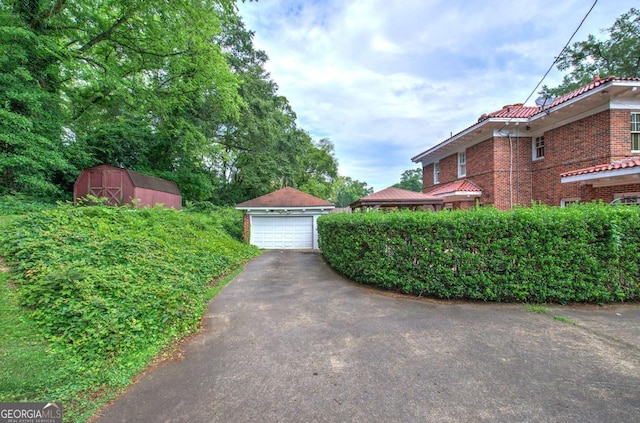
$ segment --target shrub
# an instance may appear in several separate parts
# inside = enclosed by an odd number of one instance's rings
[[[83,390],[95,390],[102,386],[122,386],[162,349],[176,339],[196,330],[208,302],[207,293],[215,279],[230,272],[259,253],[256,248],[235,240],[219,227],[219,219],[207,213],[187,213],[161,208],[76,207],[64,205],[57,208],[27,214],[14,218],[0,229],[0,255],[5,257],[21,303],[31,311],[30,316],[49,343],[53,353],[63,358],[71,384],[60,388],[50,396],[63,399],[75,398]]]
[[[469,211],[422,213],[415,212],[334,214],[321,217],[318,222],[321,249],[329,264],[344,275],[356,281],[416,295],[491,301],[564,302],[606,302],[640,300],[640,240],[640,207],[611,207],[607,205],[590,204],[566,208],[536,207],[502,211],[489,208],[480,208]]]

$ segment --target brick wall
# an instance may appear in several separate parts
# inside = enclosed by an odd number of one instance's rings
[[[604,187],[596,187],[588,186],[588,190],[587,192],[591,197],[586,200],[587,201],[594,199],[602,199],[606,203],[610,202],[614,199],[613,194],[632,193],[636,192],[640,192],[640,183],[635,184],[621,185],[616,186]]]
[[[245,213],[243,220],[243,237],[245,241],[245,242],[249,243],[250,241],[250,217],[249,215]]]
[[[596,165],[631,156],[630,116],[631,110],[607,110],[571,123],[533,136],[545,135],[545,158],[532,161],[532,137],[511,138],[507,137],[490,138],[467,149],[467,178],[482,188],[483,194],[478,203],[484,205],[492,204],[499,209],[508,209],[512,205],[530,205],[532,201],[559,206],[563,198],[581,198],[583,202],[600,197],[605,201],[611,201],[613,193],[640,191],[631,186],[596,188],[578,183],[561,184],[559,175],[565,172]],[[440,160],[440,184],[458,180],[457,153]],[[433,165],[428,165],[423,170],[423,192],[433,188]],[[514,187],[511,193],[510,184]]]
[[[582,197],[583,191],[579,183],[565,184],[560,184],[560,173],[609,162],[611,157],[610,137],[611,129],[611,116],[610,111],[604,111],[549,131],[544,133],[545,141],[545,155],[543,159],[532,162],[532,192],[533,200],[552,205],[560,205],[561,198]]]
[[[433,180],[433,164],[431,164],[424,167],[423,166],[422,185],[422,191],[425,192],[429,189],[434,185]]]
[[[611,140],[610,149],[610,153],[612,160],[618,160],[627,157],[632,156],[631,151],[631,146],[630,117],[632,111],[638,112],[638,110],[612,110],[610,113],[610,134]]]

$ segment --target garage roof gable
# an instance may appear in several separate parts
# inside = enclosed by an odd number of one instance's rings
[[[235,207],[239,209],[272,208],[333,208],[333,204],[327,201],[295,189],[290,187],[286,187],[279,190],[256,198],[239,204]]]

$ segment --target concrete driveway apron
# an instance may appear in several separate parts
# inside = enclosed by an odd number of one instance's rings
[[[211,303],[204,320],[202,332],[185,343],[183,358],[164,363],[144,376],[117,401],[100,412],[97,422],[450,422],[471,421],[502,422],[631,422],[640,420],[640,305],[598,308],[553,307],[548,313],[534,313],[518,305],[432,301],[385,294],[351,283],[331,270],[318,253],[271,251],[252,261]],[[565,314],[564,322],[553,318]]]

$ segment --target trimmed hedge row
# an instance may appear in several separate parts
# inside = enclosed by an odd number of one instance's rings
[[[430,213],[408,212],[386,213],[376,212],[326,215],[317,220],[321,250],[329,264],[338,271],[355,281],[420,296],[510,302],[610,302],[640,300],[640,207],[613,207],[601,204],[586,204],[562,208],[538,206],[505,211],[483,208],[466,211]]]

